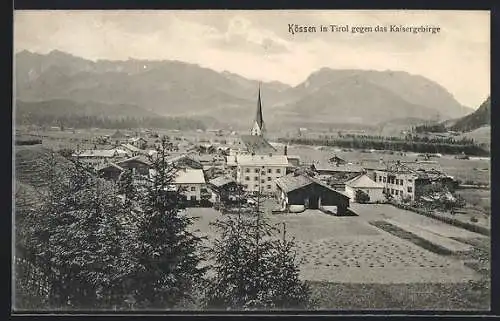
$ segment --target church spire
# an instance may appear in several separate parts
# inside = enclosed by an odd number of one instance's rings
[[[262,136],[263,135],[265,130],[265,126],[263,118],[262,109],[260,81],[259,83],[258,95],[257,108],[256,115],[253,127],[252,126],[251,134],[254,135]]]

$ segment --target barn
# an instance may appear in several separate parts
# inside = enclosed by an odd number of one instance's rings
[[[337,208],[333,211],[338,215],[348,215],[349,197],[343,193],[335,190],[316,179],[304,174],[297,174],[293,173],[276,179],[277,191],[277,198],[282,210],[287,210],[290,205],[304,205],[305,208],[314,209],[323,209],[332,207]]]
[[[120,167],[125,168],[130,170],[135,174],[146,176],[149,175],[149,169],[151,168],[151,164],[146,156],[140,155],[133,157],[124,160],[117,163]]]

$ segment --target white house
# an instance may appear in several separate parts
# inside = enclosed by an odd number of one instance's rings
[[[370,197],[369,202],[371,203],[384,201],[385,197],[383,193],[384,189],[384,185],[374,181],[369,177],[364,174],[354,178],[350,180],[345,183],[345,193],[354,203],[355,199],[356,191],[360,190],[366,193]]]
[[[202,169],[196,169],[184,168],[177,171],[177,175],[174,182],[175,185],[182,189],[182,194],[184,194],[189,201],[200,201],[201,197],[202,189],[206,188],[206,184],[204,176]]]
[[[275,179],[286,175],[286,170],[289,165],[287,156],[283,155],[238,155],[234,156],[230,156],[228,160],[228,166],[236,165],[236,181],[244,186],[245,190],[253,192],[261,191],[263,193],[267,194],[274,193],[276,189]]]

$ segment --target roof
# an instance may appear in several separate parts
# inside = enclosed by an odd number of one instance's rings
[[[235,155],[237,165],[250,166],[288,166],[288,158],[284,155],[271,155],[273,156],[265,155]]]
[[[121,146],[133,152],[142,152],[142,150],[132,145],[128,144],[122,144]]]
[[[209,181],[209,183],[217,187],[220,187],[226,185],[230,183],[235,183],[235,181],[233,178],[225,176],[219,176],[221,177],[217,177]]]
[[[109,150],[90,150],[76,151],[76,152],[72,154],[72,156],[77,157],[110,157],[108,158],[114,157],[118,155],[124,155],[128,153],[124,151],[119,149],[111,149]]]
[[[334,189],[319,180],[309,176],[301,174],[297,175],[293,174],[289,174],[279,178],[275,180],[275,183],[286,193],[290,192],[309,185],[314,183],[315,184],[322,186],[327,189],[331,191],[341,195],[346,198],[349,198],[346,194],[340,191]]]
[[[104,169],[112,167],[117,169],[121,171],[124,171],[124,168],[123,168],[118,165],[114,163],[107,163],[105,164],[99,165],[95,168],[99,171],[103,170]]]
[[[259,84],[258,98],[257,105],[257,109],[256,114],[255,121],[259,127],[259,128],[261,131],[261,132],[265,131],[265,126],[263,118],[262,110],[261,95],[260,85]]]
[[[283,191],[287,193],[291,191],[295,190],[313,183],[309,176],[301,175],[289,174],[276,179],[275,181],[276,185],[280,187]]]
[[[410,174],[415,175],[419,178],[426,179],[424,178],[429,178],[448,177],[442,170],[440,164],[436,163],[423,163],[419,162],[407,163],[397,162],[393,164],[390,164],[383,169],[378,170],[381,171],[398,174]]]
[[[315,163],[317,164],[313,164],[315,170],[319,171],[340,172],[347,172],[360,173],[364,171],[363,167],[353,164],[341,164],[337,165],[328,163]]]
[[[127,141],[132,142],[136,142],[141,140],[146,141],[144,138],[140,137],[134,137],[132,138],[131,138]]]
[[[205,183],[205,180],[203,172],[201,169],[182,169],[178,171],[177,170],[175,181],[176,184],[201,184]]]
[[[136,161],[141,162],[147,165],[151,165],[151,163],[148,158],[147,156],[143,155],[136,155],[138,156],[131,157],[123,160],[119,162],[117,162],[118,165],[122,164],[126,162],[132,161]]]
[[[241,135],[240,138],[248,152],[253,153],[260,154],[258,153],[265,154],[274,152],[278,151],[266,140],[262,136],[254,135]]]
[[[374,181],[366,175],[363,174],[352,179],[347,182],[346,181],[346,185],[351,187],[358,188],[374,188],[381,189],[385,187],[381,184]]]

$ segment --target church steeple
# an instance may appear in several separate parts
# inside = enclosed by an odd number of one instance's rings
[[[255,120],[253,126],[251,130],[251,135],[263,136],[265,131],[265,126],[263,118],[262,110],[261,93],[260,82],[259,84],[258,97],[257,106],[257,110]]]

